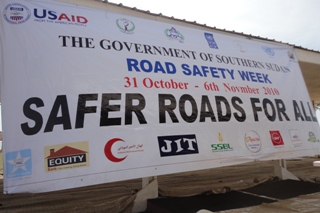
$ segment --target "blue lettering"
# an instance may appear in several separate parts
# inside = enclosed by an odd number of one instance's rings
[[[140,68],[145,72],[151,72],[152,70],[152,65],[150,61],[146,60],[141,60],[140,64]]]
[[[127,67],[128,71],[136,71],[138,72],[143,71],[148,73],[152,72],[156,73],[171,74],[175,74],[176,72],[176,68],[174,64],[169,62],[164,62],[164,66],[160,61],[155,61],[154,65],[149,61],[144,59],[144,60],[139,61],[135,59],[129,58],[126,59],[127,63]]]
[[[257,74],[253,72],[249,72],[250,78],[251,76],[251,81],[256,82],[257,82],[255,74]]]
[[[203,73],[204,76],[207,77],[207,73],[209,72],[208,69],[208,67],[206,66],[201,66]]]
[[[272,84],[272,83],[268,77],[268,74],[257,73],[253,72],[243,71],[238,70],[238,72],[240,76],[243,81],[248,81],[264,83],[268,83]]]
[[[164,69],[159,61],[156,61],[155,63],[155,67],[154,72],[156,73],[161,72],[165,74],[166,73]]]
[[[46,16],[46,10],[43,10],[42,16],[40,16],[38,15],[38,11],[35,7],[34,12],[34,16],[37,18],[45,18]]]
[[[223,73],[227,70],[223,68],[218,68],[219,71],[221,71],[221,73],[224,79],[226,78],[225,74]]]
[[[233,69],[231,70],[226,69],[229,74],[230,75],[233,80],[234,78],[234,70]]]
[[[264,83],[264,81],[262,79],[262,74],[261,73],[257,73],[257,79],[260,83]]]
[[[23,8],[15,7],[10,7],[10,10],[17,11],[24,11],[24,9]]]
[[[48,11],[48,19],[52,20],[56,20],[57,18],[56,12],[52,11]]]
[[[250,81],[250,79],[248,73],[248,72],[238,70],[238,74],[239,73],[241,78],[242,78],[243,81],[248,80],[246,81]]]
[[[131,59],[127,58],[127,63],[128,71],[133,71],[133,67],[135,70],[135,71],[140,72],[140,69],[138,67],[138,61],[135,59]]]
[[[175,74],[176,72],[176,68],[174,64],[169,62],[165,62],[166,68],[168,74]]]
[[[220,78],[218,74],[218,72],[216,68],[217,67],[210,67],[210,71],[213,78]]]
[[[194,64],[193,71],[193,76],[200,75],[202,78],[203,76],[201,72],[197,66],[195,65]]]
[[[191,75],[192,73],[190,69],[189,70],[189,65],[187,64],[182,64],[181,66],[183,70],[182,72],[186,75]]]
[[[272,83],[268,78],[268,74],[265,75],[264,73],[263,76],[265,83],[269,83],[272,84]]]

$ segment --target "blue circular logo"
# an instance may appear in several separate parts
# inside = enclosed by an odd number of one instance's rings
[[[265,46],[262,46],[262,48],[268,55],[273,56],[275,55],[275,53],[273,49]]]
[[[3,16],[7,22],[8,22],[11,24],[21,24],[27,21],[28,21],[31,16],[31,11],[25,6],[21,4],[17,3],[13,3],[6,6],[5,10],[4,8]]]

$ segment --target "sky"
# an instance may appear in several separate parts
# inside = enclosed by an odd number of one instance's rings
[[[156,1],[148,0],[109,0],[109,2],[118,4],[121,3],[125,6],[132,7],[143,10],[148,10],[152,13],[156,13],[171,17],[172,16],[178,19],[184,19],[187,21],[195,21],[200,24],[205,24],[208,26],[238,32],[275,40],[306,48],[311,50],[320,51],[320,0],[270,0],[266,1],[256,0],[205,0],[187,1],[175,0],[177,1],[167,0]],[[2,131],[1,114],[0,115],[0,131]],[[317,110],[318,120],[320,120],[320,112]]]
[[[124,6],[135,7],[142,10],[148,10],[152,13],[160,14],[179,19],[184,19],[187,21],[195,21],[200,24],[205,24],[208,26],[253,35],[299,46],[316,51],[320,51],[320,12],[320,0],[270,0],[266,1],[256,0],[206,0],[184,1],[178,0],[174,1],[170,0],[153,1],[149,0],[109,0],[108,2],[119,4],[121,2]]]

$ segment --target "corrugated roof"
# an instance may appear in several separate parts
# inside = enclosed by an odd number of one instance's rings
[[[286,42],[279,41],[265,37],[257,36],[240,32],[232,31],[224,29],[220,29],[215,27],[207,26],[206,24],[202,24],[198,23],[195,21],[187,21],[186,19],[182,19],[174,18],[174,16],[168,16],[161,14],[163,13],[155,14],[157,13],[152,13],[148,10],[142,10],[135,7],[132,7],[126,6],[121,3],[118,4],[110,2],[107,0],[96,0],[106,3],[111,4],[116,6],[125,8],[137,11],[142,13],[146,13],[153,16],[160,16],[166,18],[175,20],[190,24],[194,24],[195,25],[204,27],[215,30],[233,34],[244,36],[250,38],[258,39],[268,41],[275,42],[283,44],[289,45],[295,48],[306,50],[315,52],[320,53],[320,51],[310,49],[300,46]]]
[[[68,156],[72,155],[81,154],[85,154],[86,152],[82,150],[77,149],[72,147],[66,146],[65,146],[60,149],[56,151],[54,151],[54,148],[52,151],[48,157],[47,155],[47,158],[60,157]]]

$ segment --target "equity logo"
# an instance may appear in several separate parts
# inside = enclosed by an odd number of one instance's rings
[[[245,134],[244,139],[245,144],[248,150],[254,153],[256,153],[260,151],[262,146],[261,139],[258,133],[252,130],[250,130]]]
[[[133,22],[129,20],[124,18],[121,18],[116,20],[116,24],[120,30],[122,32],[128,34],[133,34],[134,32],[135,26]]]
[[[218,46],[214,39],[213,34],[209,33],[204,33],[204,35],[210,48],[217,49],[218,49]]]
[[[185,38],[184,37],[182,34],[173,27],[169,29],[166,29],[164,32],[167,38],[168,36],[168,38],[173,40],[177,40],[181,43],[183,43]]]
[[[88,167],[89,165],[89,153],[88,144],[87,140],[82,142],[78,142],[59,145],[49,146],[44,147],[45,161],[45,170],[46,172],[55,171],[66,169],[71,169],[84,167]]]
[[[3,12],[3,16],[7,22],[8,22],[11,24],[21,24],[27,21],[28,21],[31,16],[31,11],[25,6],[21,4],[17,3],[12,3],[14,4],[8,4],[5,8]]]
[[[284,143],[281,135],[279,131],[270,131],[270,134],[272,142],[274,146],[280,146],[284,145]]]
[[[15,178],[20,177],[27,176],[31,175],[32,171],[32,164],[31,149],[23,149],[25,150],[20,150],[11,152],[7,152],[5,156],[7,157],[5,158],[6,164],[6,176],[9,178]]]
[[[229,143],[221,143],[223,142],[223,138],[221,133],[219,131],[218,136],[218,140],[220,143],[215,144],[211,144],[212,152],[225,151],[233,151],[233,148],[231,147]]]
[[[128,155],[128,154],[133,153],[142,152],[144,151],[143,146],[143,144],[126,144],[126,142],[120,138],[113,138],[107,142],[104,148],[104,153],[108,160],[112,161],[113,162],[120,162],[126,159]]]
[[[160,153],[161,157],[172,156],[178,155],[195,154],[199,153],[197,143],[196,137],[193,133],[189,135],[182,135],[162,136],[158,136],[158,140]]]

